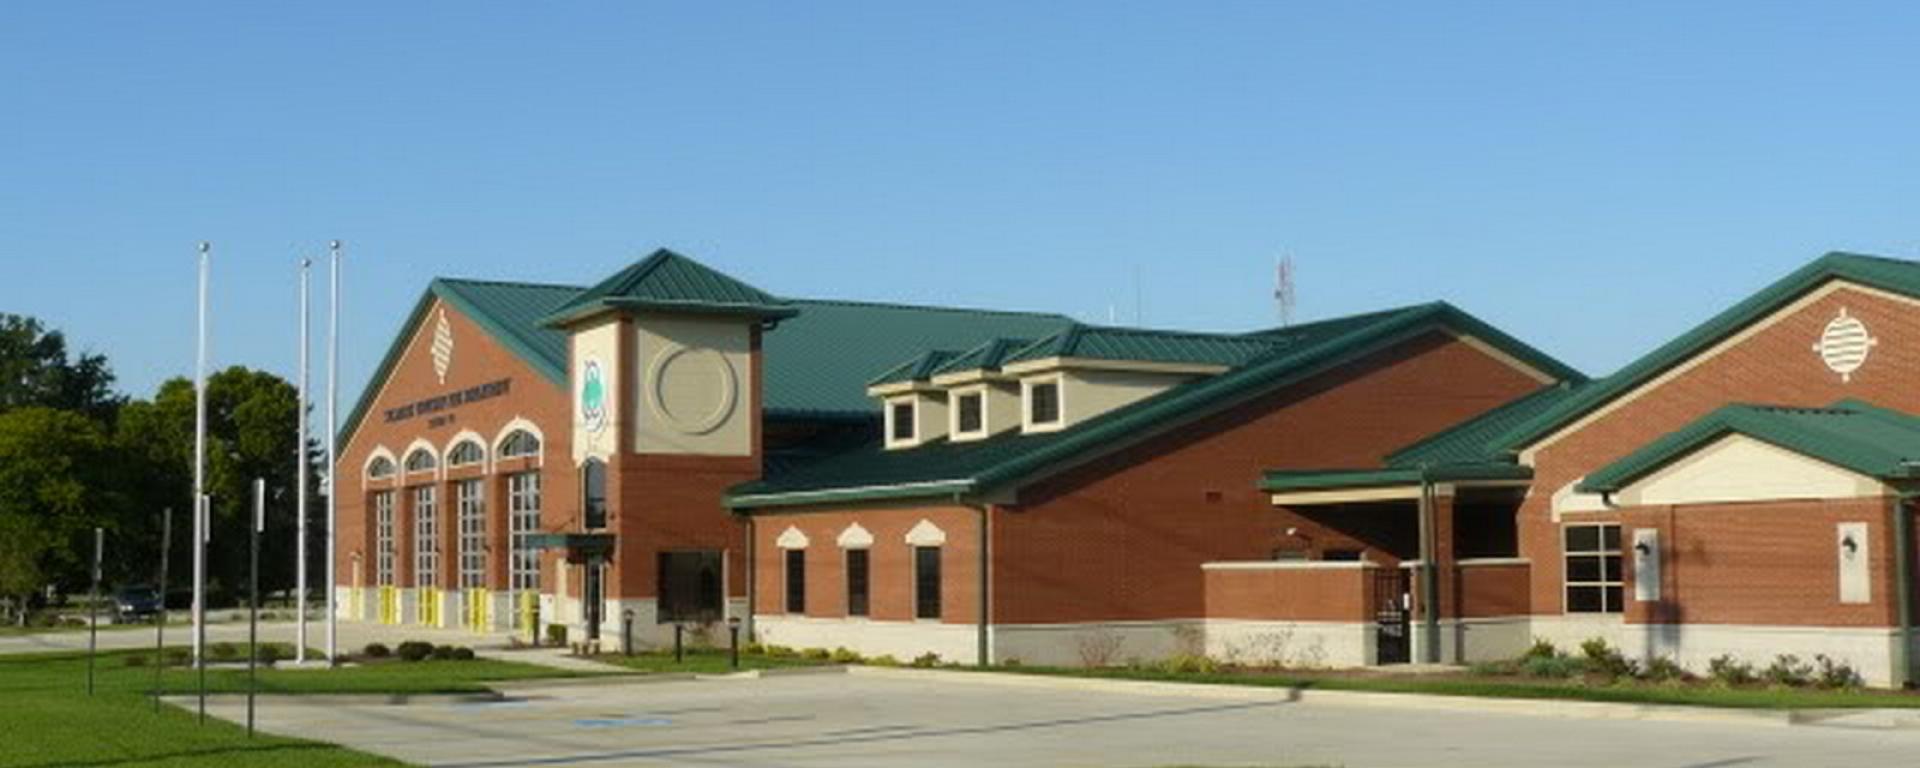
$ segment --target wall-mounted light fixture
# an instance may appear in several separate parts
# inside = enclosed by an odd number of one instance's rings
[[[1858,543],[1850,533],[1843,538],[1841,543],[1847,554],[1850,557],[1857,554],[1859,547]]]
[[[1648,542],[1643,540],[1635,543],[1634,548],[1635,552],[1644,557],[1651,555],[1652,549]]]

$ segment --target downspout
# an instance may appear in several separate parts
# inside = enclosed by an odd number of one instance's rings
[[[1422,613],[1423,641],[1423,658],[1428,663],[1439,664],[1441,659],[1441,650],[1439,620],[1439,593],[1437,579],[1437,545],[1434,539],[1437,527],[1434,520],[1434,488],[1428,467],[1423,465],[1420,470],[1419,517],[1422,571],[1421,586],[1422,602],[1425,608]]]
[[[743,621],[746,641],[752,642],[755,635],[755,618],[757,599],[756,583],[757,579],[757,532],[755,516],[747,513],[745,520],[747,541],[745,570],[746,586],[746,601],[747,605]]]
[[[1920,490],[1902,490],[1895,497],[1893,527],[1895,559],[1895,594],[1898,629],[1893,668],[1899,672],[1901,687],[1911,687],[1915,682],[1912,664],[1911,652],[1914,635],[1911,582],[1913,570],[1912,534],[1910,502],[1920,496]]]
[[[978,612],[976,626],[976,665],[984,667],[991,665],[990,637],[991,605],[990,598],[989,553],[990,533],[989,528],[992,505],[970,502],[961,493],[955,493],[953,499],[955,503],[975,510],[979,516],[978,532],[977,594]]]

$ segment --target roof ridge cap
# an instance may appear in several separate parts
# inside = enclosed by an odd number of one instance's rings
[[[1033,310],[1015,310],[943,305],[832,298],[811,298],[773,295],[774,298],[784,302],[914,310],[959,313],[1007,315],[1064,320],[1072,323],[1073,319],[1061,313]]]

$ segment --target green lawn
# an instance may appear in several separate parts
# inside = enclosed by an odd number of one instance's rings
[[[124,658],[129,652],[102,653],[96,668],[96,696],[85,694],[86,656],[71,653],[0,656],[0,763],[0,768],[50,768],[70,766],[393,766],[401,763],[327,744],[262,735],[248,740],[243,727],[212,718],[200,726],[191,712],[164,705],[155,713],[146,694],[153,681],[152,667],[126,667]],[[332,670],[261,670],[262,691],[294,693],[355,692],[463,692],[484,690],[486,681],[568,676],[566,672],[511,662],[478,660],[382,664]],[[244,691],[246,672],[221,670],[208,672],[209,690]],[[169,668],[164,681],[169,689],[193,690],[194,672]]]
[[[723,649],[688,649],[682,662],[676,663],[671,649],[625,656],[616,654],[598,656],[596,660],[648,673],[682,673],[721,674],[735,671],[730,666],[729,653]],[[829,662],[795,657],[776,657],[742,653],[740,659],[740,670],[754,670],[823,665]]]
[[[1120,668],[1098,669],[1030,667],[991,668],[986,671],[1029,674],[1190,683],[1505,698],[1770,709],[1920,708],[1920,695],[1883,689],[1837,690],[1751,687],[1743,688],[1632,682],[1604,684],[1576,680],[1488,678],[1464,673],[1425,675],[1385,675],[1319,674],[1304,672],[1246,673],[1178,673],[1152,669]]]

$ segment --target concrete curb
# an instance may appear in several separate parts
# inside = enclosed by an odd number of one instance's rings
[[[297,702],[306,704],[405,705],[470,703],[493,703],[505,701],[508,697],[497,689],[481,692],[457,693],[336,693],[314,694],[264,693],[256,695],[257,702]],[[206,699],[211,703],[244,704],[247,698],[245,693],[209,693]],[[190,709],[197,706],[197,696],[162,696],[162,702]]]
[[[821,665],[817,666],[787,667],[764,669],[745,670],[740,672],[713,674],[703,674],[696,676],[701,680],[745,680],[769,678],[845,674],[849,673],[850,667],[846,665]]]
[[[1476,712],[1574,719],[1651,721],[1786,726],[1817,726],[1871,729],[1920,729],[1920,710],[1891,709],[1813,710],[1777,710],[1577,701],[1550,699],[1513,699],[1431,694],[1328,690],[1321,689],[1105,679],[1009,673],[868,667],[855,667],[854,674],[906,680],[1095,692],[1107,692],[1247,701],[1265,701],[1354,707]]]
[[[611,674],[575,677],[541,678],[507,681],[488,681],[487,685],[495,690],[510,693],[556,688],[604,687],[626,685],[693,681],[698,677],[693,673],[668,673],[652,674],[636,672],[629,672],[625,674]]]

